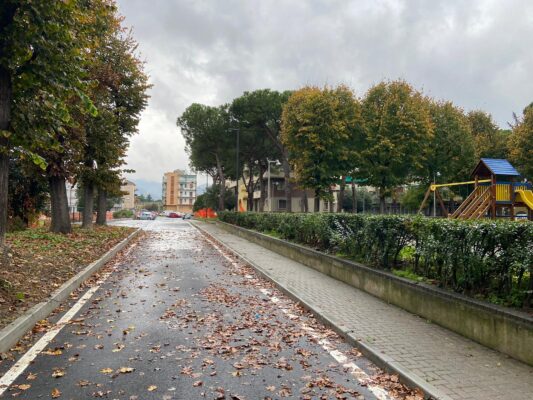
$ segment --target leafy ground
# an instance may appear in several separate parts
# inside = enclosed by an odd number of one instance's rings
[[[71,234],[66,235],[50,233],[46,228],[37,228],[8,234],[6,240],[10,249],[8,265],[0,265],[0,328],[4,327],[34,305],[42,301],[69,279],[86,266],[97,259],[116,244],[130,234],[135,229],[122,227],[107,227],[96,227],[92,230],[84,230],[76,226]]]

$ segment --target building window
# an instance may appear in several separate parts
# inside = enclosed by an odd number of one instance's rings
[[[279,199],[278,202],[278,209],[283,210],[285,210],[287,207],[287,200],[283,199]]]

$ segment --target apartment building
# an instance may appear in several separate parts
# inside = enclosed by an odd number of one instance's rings
[[[162,197],[164,210],[168,211],[191,212],[196,198],[196,192],[197,186],[196,175],[186,173],[185,171],[177,169],[171,172],[168,172],[163,175],[162,184]]]
[[[128,180],[124,180],[121,187],[121,191],[124,193],[121,199],[121,209],[128,209],[132,210],[135,209],[135,198],[136,184],[133,182]]]

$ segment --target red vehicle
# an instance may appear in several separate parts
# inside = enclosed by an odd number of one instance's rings
[[[173,212],[172,212],[168,214],[168,218],[180,218],[180,217],[177,213]]]

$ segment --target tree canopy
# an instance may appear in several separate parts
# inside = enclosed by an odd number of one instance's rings
[[[340,178],[352,170],[357,163],[357,145],[361,143],[363,124],[360,106],[352,91],[344,85],[336,88],[327,88],[307,87],[293,93],[286,104],[282,115],[282,141],[289,151],[289,157],[301,186],[315,190],[316,199],[321,198],[330,199],[330,192],[331,186],[339,182]]]
[[[429,101],[419,92],[415,90],[405,81],[381,82],[371,88],[367,93],[362,103],[362,113],[365,124],[364,148],[361,154],[361,167],[358,174],[363,177],[368,179],[368,184],[379,188],[381,205],[383,210],[385,197],[391,194],[391,190],[396,187],[407,183],[414,178],[427,175],[425,168],[429,154],[429,145],[432,141],[434,128],[431,117]]]
[[[225,183],[228,176],[234,174],[235,138],[231,133],[227,106],[213,107],[195,103],[188,107],[176,121],[186,142],[186,150],[189,156],[190,164],[195,170],[204,172],[211,175],[220,185],[221,195],[219,201],[219,208],[224,210]]]
[[[522,174],[531,181],[533,178],[533,102],[529,106],[524,109],[522,118],[517,121],[513,128],[512,133],[509,139],[509,157],[521,174]]]
[[[432,138],[428,144],[428,156],[425,162],[424,168],[426,175],[422,177],[426,184],[432,182],[435,176],[439,174],[438,182],[448,182],[459,181],[467,179],[476,161],[474,143],[469,122],[463,111],[449,102],[430,101],[430,114],[434,129],[434,133]]]

